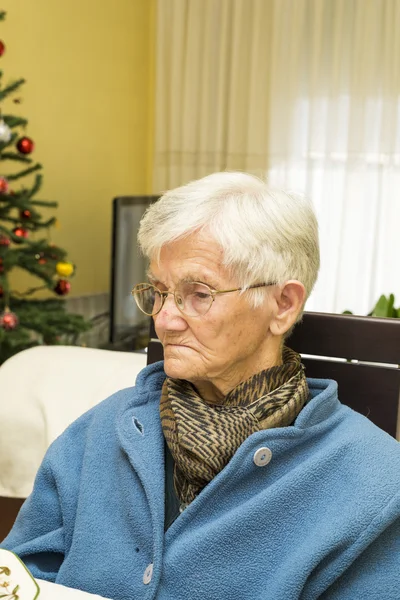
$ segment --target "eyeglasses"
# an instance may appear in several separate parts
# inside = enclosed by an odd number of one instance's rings
[[[241,287],[227,290],[216,290],[203,283],[195,282],[183,282],[173,291],[161,291],[155,286],[149,283],[140,283],[134,286],[131,292],[135,299],[138,308],[145,314],[151,316],[157,315],[161,310],[169,294],[173,295],[177,307],[185,316],[194,317],[204,316],[210,309],[217,295],[230,293],[243,290]],[[245,290],[276,285],[276,283],[261,283],[250,286]]]

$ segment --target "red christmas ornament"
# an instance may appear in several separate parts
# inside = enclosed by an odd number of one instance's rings
[[[5,177],[0,176],[0,194],[6,194],[8,190],[9,186],[8,182]]]
[[[17,227],[13,229],[13,234],[19,238],[20,238],[17,243],[21,243],[23,240],[24,239],[29,237],[29,231],[25,229],[22,227]]]
[[[3,56],[4,53],[6,48],[4,42],[0,40],[0,56]]]
[[[54,290],[58,295],[67,295],[71,288],[71,284],[66,280],[59,280]]]
[[[14,330],[17,326],[19,322],[18,316],[14,313],[7,309],[2,313],[0,315],[0,325],[4,330],[9,331]]]
[[[39,262],[37,263],[42,265],[47,263],[47,262],[46,258],[41,258],[37,261]]]
[[[20,218],[24,220],[30,220],[32,215],[30,209],[20,210]]]
[[[10,244],[10,239],[7,237],[3,235],[1,235],[0,238],[0,246],[4,247],[8,247]]]
[[[32,139],[28,137],[24,136],[24,137],[20,138],[17,143],[16,146],[19,152],[23,154],[30,154],[34,149],[34,143]]]

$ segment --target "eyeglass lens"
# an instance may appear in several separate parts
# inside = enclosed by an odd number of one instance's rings
[[[204,284],[188,282],[180,285],[175,291],[175,301],[179,309],[188,316],[195,316],[204,315],[210,308],[213,299],[210,288]],[[145,313],[149,315],[154,315],[159,312],[163,303],[163,294],[154,286],[150,284],[140,284],[134,287],[133,293],[138,307]]]

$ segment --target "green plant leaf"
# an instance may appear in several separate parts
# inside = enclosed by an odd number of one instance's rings
[[[387,298],[383,295],[381,295],[372,312],[372,316],[381,317],[387,317],[388,315],[388,310],[389,302]]]
[[[388,303],[387,316],[392,318],[393,314],[395,298],[394,294],[390,294],[388,298]]]

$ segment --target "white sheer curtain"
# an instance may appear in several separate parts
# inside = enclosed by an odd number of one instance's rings
[[[270,181],[275,184],[302,190],[313,198],[319,218],[322,261],[321,276],[306,308],[327,311],[341,311],[347,308],[363,314],[369,311],[381,293],[397,292],[397,300],[400,305],[400,4],[397,0],[278,0],[273,13],[269,107],[270,123],[268,160]]]
[[[381,293],[395,293],[400,302],[400,0],[159,0],[158,11],[156,130],[154,174],[154,191],[160,191],[216,170],[238,169],[268,176],[272,184],[304,192],[313,198],[320,224],[322,266],[318,283],[307,305],[308,310],[337,311],[348,309],[360,314],[368,313]]]
[[[271,2],[263,0],[158,0],[157,13],[156,82],[156,124],[153,189],[155,193],[219,170],[232,169],[265,173],[267,163],[268,125],[267,95],[269,72],[268,56],[270,45]]]

